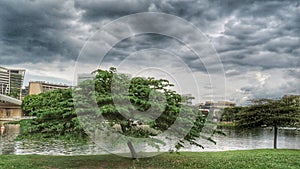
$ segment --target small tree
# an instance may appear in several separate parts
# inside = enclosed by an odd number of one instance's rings
[[[262,99],[252,100],[253,104],[249,106],[242,109],[237,115],[237,122],[236,124],[238,127],[252,129],[250,128],[265,127],[272,127],[274,131],[274,149],[278,148],[277,147],[277,143],[278,127],[296,126],[299,125],[300,119],[299,105],[299,101],[297,101],[297,97],[284,97],[278,100],[268,99]]]

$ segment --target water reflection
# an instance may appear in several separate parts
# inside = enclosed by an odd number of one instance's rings
[[[53,155],[81,155],[85,154],[86,155],[105,154],[105,153],[102,149],[91,143],[84,145],[77,143],[67,143],[66,141],[56,140],[53,139],[46,142],[36,141],[28,141],[30,140],[24,141],[18,141],[17,144],[18,147],[15,150],[14,154],[34,154]]]
[[[47,142],[43,141],[39,141],[25,140],[17,141],[15,140],[20,133],[21,129],[19,124],[4,124],[7,122],[0,122],[1,129],[0,146],[0,154],[31,154],[64,155],[68,155],[91,154],[102,154],[106,153],[95,145],[91,143],[84,145],[77,143],[71,143],[71,142],[52,139],[48,139]]]
[[[50,139],[46,142],[38,141],[23,140],[19,141],[14,141],[20,132],[20,126],[13,124],[5,124],[2,122],[0,122],[1,129],[0,146],[0,154],[36,154],[59,155],[80,155],[84,154],[88,155],[97,154],[105,154],[106,152],[92,143],[86,145],[82,145],[78,143],[72,143],[65,141]],[[218,151],[233,150],[250,149],[269,148],[273,148],[273,132],[269,129],[256,129],[249,132],[244,132],[239,130],[233,129],[222,129],[226,136],[215,136],[214,139],[217,143],[216,145],[206,140],[199,139],[199,143],[205,146],[205,149],[201,149],[197,147],[192,146],[188,146],[183,149],[183,151]],[[278,148],[300,149],[300,132],[295,130],[284,130],[280,129],[278,135]],[[150,151],[154,151],[157,149],[147,148],[145,149]],[[169,151],[165,149],[159,151]],[[128,147],[123,147],[126,149]]]
[[[255,129],[248,131],[243,131],[235,129],[221,129],[227,136],[215,136],[214,139],[217,143],[216,145],[212,143],[205,140],[201,140],[200,143],[204,145],[205,149],[199,151],[216,151],[235,150],[252,149],[256,149],[273,148],[273,131],[270,129]],[[278,148],[295,149],[300,149],[300,132],[294,129],[280,129],[278,132]],[[184,150],[191,151],[198,151],[200,150],[194,147],[189,147]]]
[[[15,138],[17,137],[20,132],[20,125],[9,124],[5,124],[5,122],[0,122],[1,129],[0,146],[0,153],[3,154],[11,154],[15,152],[16,144]]]

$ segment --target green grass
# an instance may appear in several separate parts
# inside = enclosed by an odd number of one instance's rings
[[[50,169],[54,169],[59,168],[63,169],[70,168],[77,168],[88,169],[97,168],[101,169],[108,168],[118,168],[122,169],[126,168],[130,169],[139,168],[159,169],[180,168],[178,169],[191,168],[199,169],[201,168],[214,169],[218,168],[231,169],[255,168],[259,169],[270,168],[275,169],[280,168],[285,169],[292,168],[296,169],[300,168],[300,150],[285,150],[281,149],[279,150],[266,149],[262,150],[247,150],[219,152],[184,152],[179,154],[174,154],[164,153],[156,157],[134,160],[113,155],[102,155],[80,156],[57,156],[35,155],[0,155],[0,168],[7,169],[15,168],[18,169],[33,169],[37,168]]]

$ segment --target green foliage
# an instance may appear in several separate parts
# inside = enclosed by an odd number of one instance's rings
[[[170,89],[173,85],[164,79],[160,79],[137,77],[130,79],[126,74],[117,74],[115,67],[107,71],[99,69],[94,72],[95,78],[91,80],[86,80],[79,84],[77,88],[73,89],[51,91],[37,95],[29,95],[24,98],[22,108],[27,114],[36,116],[36,119],[25,121],[22,125],[23,135],[28,135],[38,133],[44,137],[53,137],[71,135],[82,137],[86,137],[85,131],[91,135],[105,127],[120,126],[120,130],[115,132],[119,132],[123,136],[137,138],[147,139],[149,145],[159,148],[159,144],[165,144],[159,139],[152,137],[164,132],[175,137],[183,135],[175,147],[179,149],[186,143],[202,147],[196,140],[200,137],[200,132],[204,125],[205,121],[200,111],[194,108],[183,105],[181,95]],[[170,127],[175,123],[179,126],[169,131]],[[123,137],[113,139],[113,144],[119,140],[123,140]],[[213,141],[210,137],[206,139]],[[74,103],[73,99],[77,100]]]
[[[27,120],[22,124],[22,132],[23,136],[26,135],[38,134],[42,137],[56,137],[69,135],[73,135],[79,137],[86,137],[80,125],[75,112],[74,107],[72,96],[72,89],[59,89],[42,93],[38,95],[29,95],[25,97],[23,101],[22,106],[23,111],[30,115],[36,116],[36,119],[31,120]]]
[[[261,99],[253,100],[251,105],[242,109],[237,115],[237,123],[236,123],[238,127],[246,128],[265,127],[271,127],[276,126],[280,127],[295,126],[299,124],[300,120],[299,102],[296,102],[295,98],[288,97],[284,97],[276,100],[268,99]]]
[[[240,112],[241,111],[243,107],[228,107],[224,109],[222,114],[221,121],[232,122],[234,122],[236,120],[238,112]]]
[[[23,100],[22,104],[22,108],[23,112],[27,115],[36,116],[36,112],[35,111],[39,109],[41,109],[42,103],[41,105],[42,96],[40,95],[27,95]]]
[[[82,123],[83,122],[85,130],[92,135],[98,130],[104,131],[100,126],[106,124],[109,126],[119,125],[121,129],[119,132],[124,136],[138,138],[151,138],[163,132],[168,132],[168,130],[176,121],[179,126],[167,134],[177,136],[184,134],[176,146],[178,149],[184,146],[184,143],[189,143],[197,146],[202,147],[196,140],[200,135],[201,129],[203,128],[205,121],[200,111],[195,108],[189,107],[182,104],[182,96],[170,89],[173,85],[168,80],[160,79],[137,77],[130,79],[127,75],[117,73],[115,68],[110,68],[110,70],[103,70],[99,69],[93,72],[95,76],[93,80],[87,80],[81,83],[75,91],[74,97],[77,101],[76,110]],[[139,127],[141,125],[150,127],[147,130]],[[157,146],[157,144],[149,143],[151,145]],[[153,141],[157,142],[159,141],[153,138]],[[96,109],[93,102],[96,102]],[[122,138],[116,138],[117,141]]]
[[[10,91],[9,96],[17,99],[20,99],[20,91],[19,93],[20,89],[19,88],[19,91],[13,90]]]

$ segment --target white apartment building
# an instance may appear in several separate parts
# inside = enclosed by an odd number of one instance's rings
[[[23,69],[13,69],[5,68],[0,66],[0,94],[7,95],[19,99],[21,98],[21,94],[22,90],[21,90],[25,73],[25,70]]]

